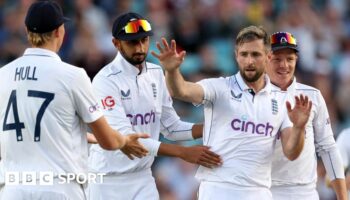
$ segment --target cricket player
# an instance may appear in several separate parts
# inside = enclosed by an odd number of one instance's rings
[[[283,151],[289,160],[295,160],[303,149],[305,125],[310,114],[311,104],[307,96],[300,95],[295,97],[297,103],[293,109],[288,101],[287,104],[288,116],[284,104],[280,103],[279,93],[274,93],[269,79],[265,72],[265,68],[267,64],[267,55],[269,47],[269,39],[265,30],[260,27],[250,26],[241,30],[236,39],[236,46],[235,55],[239,68],[239,72],[229,77],[221,78],[204,79],[196,83],[185,81],[180,72],[179,67],[185,57],[185,50],[177,54],[175,41],[172,39],[170,47],[164,37],[161,41],[163,45],[157,44],[160,53],[151,52],[159,60],[166,71],[166,81],[170,92],[174,97],[185,101],[204,105],[205,125],[204,144],[211,146],[211,150],[220,155],[223,161],[223,165],[214,169],[199,167],[196,177],[200,180],[199,200],[230,199],[237,199],[246,200],[250,199],[271,200],[272,196],[269,189],[271,182],[271,163],[276,133],[280,130],[283,144]]]
[[[340,155],[336,145],[331,127],[328,111],[324,100],[320,91],[313,87],[296,82],[294,75],[298,54],[298,47],[295,39],[292,34],[285,32],[278,32],[270,35],[271,49],[267,71],[273,85],[273,89],[285,94],[285,100],[294,103],[294,96],[301,94],[308,95],[313,104],[310,116],[306,125],[305,134],[305,141],[303,150],[299,157],[293,161],[288,160],[283,153],[281,139],[278,134],[272,165],[272,185],[271,189],[274,199],[283,200],[301,199],[310,200],[315,200],[320,198],[316,190],[317,173],[316,169],[317,165],[317,160],[316,153],[321,157],[326,169],[328,175],[331,180],[331,184],[337,195],[337,199],[341,199],[346,200],[347,198],[343,167]]]
[[[172,105],[172,99],[168,93],[162,68],[155,64],[145,61],[148,51],[150,38],[153,34],[151,24],[143,17],[136,13],[126,13],[121,15],[114,21],[112,33],[114,46],[118,49],[118,53],[114,60],[103,68],[95,77],[93,81],[93,90],[101,102],[101,106],[109,124],[114,128],[125,134],[135,133],[140,131],[150,133],[152,138],[141,141],[148,150],[150,155],[140,159],[130,160],[119,151],[106,151],[94,144],[90,149],[89,164],[92,171],[106,173],[103,184],[90,184],[89,189],[89,199],[94,200],[114,199],[127,200],[158,200],[159,196],[151,170],[151,166],[156,155],[175,156],[189,162],[199,164],[211,168],[221,164],[220,156],[210,151],[209,147],[201,146],[185,147],[177,145],[161,143],[159,141],[160,132],[168,139],[176,141],[183,140],[191,140],[202,136],[202,126],[181,121]]]
[[[350,193],[350,170],[350,143],[349,145],[350,137],[350,128],[347,128],[342,131],[337,138],[336,143],[340,153],[343,163],[344,168],[345,170],[346,178],[347,192],[349,197]]]
[[[0,69],[0,113],[1,127],[0,131],[1,147],[1,166],[5,175],[5,184],[0,199],[7,200],[67,199],[82,200],[86,199],[84,192],[83,185],[78,183],[77,178],[66,184],[59,184],[58,176],[68,174],[87,173],[87,162],[88,154],[86,130],[86,124],[89,125],[102,148],[112,150],[128,146],[130,155],[141,157],[147,154],[147,150],[136,141],[140,137],[148,137],[144,134],[137,134],[124,136],[110,127],[103,116],[93,95],[91,84],[87,75],[83,69],[64,63],[57,54],[62,44],[65,33],[64,23],[67,19],[63,17],[62,11],[58,4],[52,1],[39,1],[32,4],[28,10],[25,20],[28,40],[32,47],[26,49],[23,55]],[[8,173],[14,176],[7,177]]]

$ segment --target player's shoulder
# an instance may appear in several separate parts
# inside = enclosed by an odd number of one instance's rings
[[[297,82],[296,83],[296,90],[299,91],[310,93],[319,93],[320,91],[316,88],[312,86]]]
[[[163,71],[162,67],[159,65],[154,63],[148,62],[146,62],[146,66],[147,70],[148,70]]]
[[[304,84],[300,83],[296,83],[296,91],[298,94],[302,94],[307,95],[315,104],[315,101],[318,102],[322,99],[323,99],[323,97],[320,90],[314,87]]]
[[[337,139],[342,139],[346,138],[350,140],[350,128],[347,128],[343,130],[339,133],[339,135]]]
[[[107,77],[118,78],[122,73],[123,72],[122,69],[118,68],[118,66],[114,65],[114,63],[112,62],[108,64],[103,67],[102,68],[95,76],[96,77],[106,78]]]
[[[199,81],[198,83],[210,84],[217,85],[217,84],[222,85],[222,84],[227,85],[230,83],[233,83],[234,79],[233,81],[230,77],[213,77],[211,78],[206,78]]]
[[[14,60],[1,67],[0,68],[0,72],[3,72],[9,70],[10,67],[11,69],[11,66],[15,65],[16,66],[19,61],[20,63],[20,59],[22,57],[20,57],[18,58],[17,58]]]
[[[160,66],[156,64],[148,62],[146,62],[146,67],[147,73],[153,74],[151,75],[153,76],[164,76],[163,68]]]
[[[336,140],[336,142],[338,146],[338,148],[342,148],[341,149],[345,148],[349,148],[350,146],[349,144],[348,146],[348,142],[350,139],[350,128],[345,128],[347,129],[342,130],[339,134]]]

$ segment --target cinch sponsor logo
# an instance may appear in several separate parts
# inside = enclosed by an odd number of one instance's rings
[[[140,114],[134,114],[136,115],[129,114],[125,115],[129,118],[130,118],[130,121],[132,125],[142,125],[152,123],[156,122],[155,121],[155,113],[152,109],[150,113]]]
[[[269,124],[269,122],[265,123],[267,124],[258,123],[260,124],[255,124],[254,122],[237,119],[233,119],[231,123],[232,130],[255,134],[269,136],[267,135],[272,136],[273,126]]]

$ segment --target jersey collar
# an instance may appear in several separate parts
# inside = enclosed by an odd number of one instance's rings
[[[51,57],[57,60],[61,61],[61,58],[54,52],[53,51],[41,48],[27,48],[24,53],[23,56],[38,56],[47,57]]]
[[[243,78],[240,73],[241,72],[239,72],[234,75],[238,85],[241,91],[248,91],[250,89],[248,85],[244,82]],[[265,82],[266,83],[264,88],[260,91],[259,92],[259,93],[263,92],[267,92],[270,93],[272,89],[271,83],[269,78],[266,74],[262,75],[264,76]]]
[[[288,87],[286,91],[289,92],[294,91],[298,88],[297,85],[296,76],[295,78],[294,76],[293,81]],[[278,85],[271,84],[273,89],[275,90],[278,89],[276,90],[280,90],[282,89],[277,86]]]
[[[122,53],[118,53],[116,57],[113,62],[114,64],[114,66],[118,67],[118,69],[122,70],[126,75],[135,76],[139,75],[139,69],[137,68],[133,65],[128,62],[121,54]],[[147,67],[146,62],[144,62],[142,63],[143,67],[141,74],[143,74],[147,72]]]

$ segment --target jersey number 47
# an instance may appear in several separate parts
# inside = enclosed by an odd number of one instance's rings
[[[22,135],[22,131],[25,127],[24,123],[20,121],[18,113],[17,103],[17,99],[16,90],[12,90],[7,106],[3,123],[3,131],[16,130],[16,135],[17,141],[22,141],[23,139]],[[40,107],[36,117],[35,127],[34,134],[34,139],[35,143],[40,141],[40,136],[41,128],[40,123],[44,114],[45,111],[50,103],[54,98],[55,94],[41,91],[32,90],[28,90],[28,92],[27,96],[30,97],[37,98],[41,98],[45,99]],[[14,122],[12,123],[7,123],[7,120],[9,113],[11,106],[13,111],[13,116]]]

